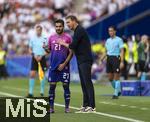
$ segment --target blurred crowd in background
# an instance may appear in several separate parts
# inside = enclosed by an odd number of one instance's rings
[[[117,12],[128,6],[129,6],[138,1],[140,0],[86,0],[84,4],[83,2],[82,8],[83,6],[83,12],[79,14],[78,12],[78,16],[84,27],[87,27],[91,25],[91,21],[99,20],[100,19],[104,17],[112,15]]]
[[[34,28],[35,24],[39,23],[43,26],[46,37],[47,36],[51,35],[55,30],[54,29],[54,25],[53,21],[58,18],[63,18],[67,15],[72,13],[79,16],[78,17],[79,19],[83,25],[84,26],[90,26],[92,20],[93,21],[98,19],[101,17],[112,14],[139,0],[85,0],[85,2],[81,5],[83,10],[79,12],[75,9],[76,7],[75,0],[1,0],[0,3],[0,33],[3,37],[4,47],[7,51],[7,55],[21,55],[28,54],[28,46],[29,38],[33,35],[34,31]]]

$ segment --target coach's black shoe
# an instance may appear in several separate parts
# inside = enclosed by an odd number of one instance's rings
[[[86,113],[86,111],[85,111],[87,107],[82,107],[77,111],[74,113]]]
[[[25,97],[30,98],[32,98],[35,97],[31,94],[29,94]]]
[[[114,95],[113,94],[112,99],[118,99],[119,97]]]
[[[88,107],[84,110],[88,113],[92,113],[96,112],[96,108]]]

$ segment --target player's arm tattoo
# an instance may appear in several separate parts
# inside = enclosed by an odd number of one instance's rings
[[[70,49],[69,50],[69,54],[64,63],[66,64],[64,65],[68,64],[68,63],[71,59],[73,55],[73,51]]]

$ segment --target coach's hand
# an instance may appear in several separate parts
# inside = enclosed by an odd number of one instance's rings
[[[58,70],[61,71],[63,70],[66,64],[64,63],[63,63],[58,66]]]
[[[61,45],[64,45],[64,42],[62,40],[58,40],[57,43]]]
[[[58,40],[57,43],[67,48],[69,47],[69,44],[66,43],[62,40]]]

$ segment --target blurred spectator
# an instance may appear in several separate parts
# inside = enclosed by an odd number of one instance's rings
[[[138,50],[138,56],[139,54],[138,59],[138,78],[143,81],[146,80],[146,72],[148,72],[148,71],[149,55],[148,57],[149,53],[149,47],[148,36],[147,35],[143,35],[141,38],[141,42],[139,43]]]
[[[2,36],[0,36],[0,44],[1,42],[0,47],[0,79],[3,78],[7,78],[8,75],[5,65],[6,52],[7,51],[3,50],[2,46],[2,42],[1,44],[2,40]]]
[[[3,43],[3,37],[0,33],[0,47],[2,47]]]
[[[135,35],[137,36],[132,35],[133,44],[132,51],[132,55],[133,61],[132,61],[134,65],[135,73],[137,77],[138,71],[138,44],[140,41],[140,35]]]
[[[111,0],[111,1],[108,6],[108,14],[111,15],[118,11],[118,5],[116,1],[117,0]]]
[[[122,70],[121,71],[122,75],[126,81],[128,79],[128,75],[129,67],[128,68],[129,60],[129,47],[127,42],[127,38],[125,36],[121,37],[123,38],[124,46],[124,66]]]

